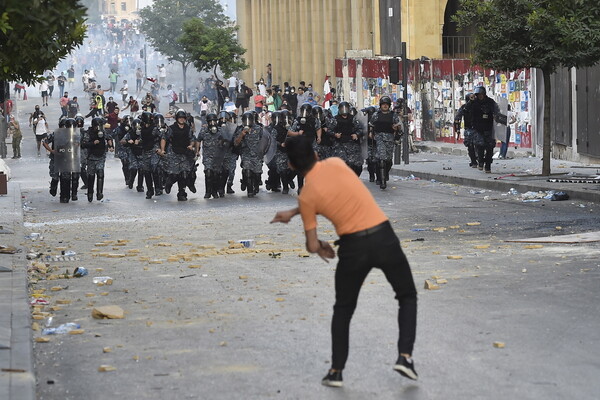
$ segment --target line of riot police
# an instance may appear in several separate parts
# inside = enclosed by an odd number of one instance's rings
[[[205,198],[221,198],[234,193],[233,184],[238,157],[241,158],[241,188],[250,197],[256,196],[262,183],[263,162],[268,166],[267,190],[288,194],[290,189],[302,189],[304,177],[289,168],[285,145],[287,137],[302,135],[308,137],[320,159],[339,156],[359,177],[366,158],[370,181],[385,189],[392,163],[393,152],[400,135],[400,117],[391,110],[391,99],[384,95],[380,101],[380,108],[368,107],[359,112],[349,102],[340,102],[336,116],[328,110],[306,103],[302,105],[297,116],[285,109],[271,113],[269,125],[265,127],[259,121],[259,114],[254,111],[247,111],[238,119],[236,114],[224,111],[200,117],[193,117],[183,109],[174,114],[174,123],[167,125],[164,115],[145,111],[137,118],[123,117],[115,129],[105,133],[105,120],[99,117],[93,119],[89,128],[83,129],[84,119],[79,115],[74,119],[64,118],[60,120],[58,129],[46,138],[44,145],[50,153],[50,194],[55,196],[60,182],[60,201],[77,200],[77,187],[80,176],[87,191],[88,201],[93,201],[95,185],[97,201],[103,199],[105,153],[115,150],[115,157],[119,158],[126,187],[145,193],[147,199],[170,192],[174,184],[178,185],[177,200],[187,201],[187,189],[195,193],[197,160],[201,152],[205,179]],[[199,133],[195,136],[196,120],[200,121]]]

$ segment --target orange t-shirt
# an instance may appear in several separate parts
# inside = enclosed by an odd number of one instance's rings
[[[308,231],[317,227],[316,215],[322,215],[332,222],[339,236],[371,228],[388,220],[367,188],[351,169],[339,158],[333,157],[322,161],[318,161],[305,177],[305,183],[298,199],[301,215],[304,225],[304,229]]]

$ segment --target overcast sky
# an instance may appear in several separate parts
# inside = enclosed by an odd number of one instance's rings
[[[225,9],[225,14],[231,18],[231,19],[235,19],[236,17],[236,0],[219,0],[223,5]],[[140,9],[145,7],[152,4],[152,0],[138,0],[139,7]]]

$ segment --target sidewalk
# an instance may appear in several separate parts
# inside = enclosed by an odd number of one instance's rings
[[[600,163],[594,165],[558,160],[551,160],[551,177],[541,176],[542,160],[538,157],[531,156],[527,151],[510,149],[507,154],[511,159],[493,161],[490,174],[468,166],[468,160],[467,149],[461,144],[452,144],[432,142],[416,142],[416,146],[422,151],[410,155],[408,165],[396,165],[392,167],[391,176],[406,177],[412,175],[417,178],[461,185],[504,192],[508,192],[512,188],[521,193],[532,191],[566,191],[571,199],[593,202],[600,202],[600,178],[594,179],[600,175]],[[586,182],[571,183],[582,179]],[[549,178],[560,182],[548,182]]]
[[[24,248],[22,252],[14,254],[0,254],[0,399],[35,399],[35,376],[33,368],[32,339],[30,315],[27,290],[27,275]],[[0,246],[12,246],[22,250],[23,226],[23,217],[21,201],[21,189],[18,183],[8,182],[8,194],[0,197]]]

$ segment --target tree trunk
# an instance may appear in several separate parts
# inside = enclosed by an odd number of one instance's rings
[[[551,101],[551,87],[550,72],[546,69],[542,69],[544,82],[544,106],[543,129],[543,148],[542,155],[543,159],[542,168],[542,176],[549,176],[551,172],[551,127],[550,123]]]
[[[218,64],[214,66],[214,75],[217,81],[219,81],[220,80],[218,76],[217,75],[217,70]]]
[[[183,80],[183,95],[181,101],[182,99],[183,103],[187,103],[187,80],[186,73],[188,64],[183,62],[182,61]]]

